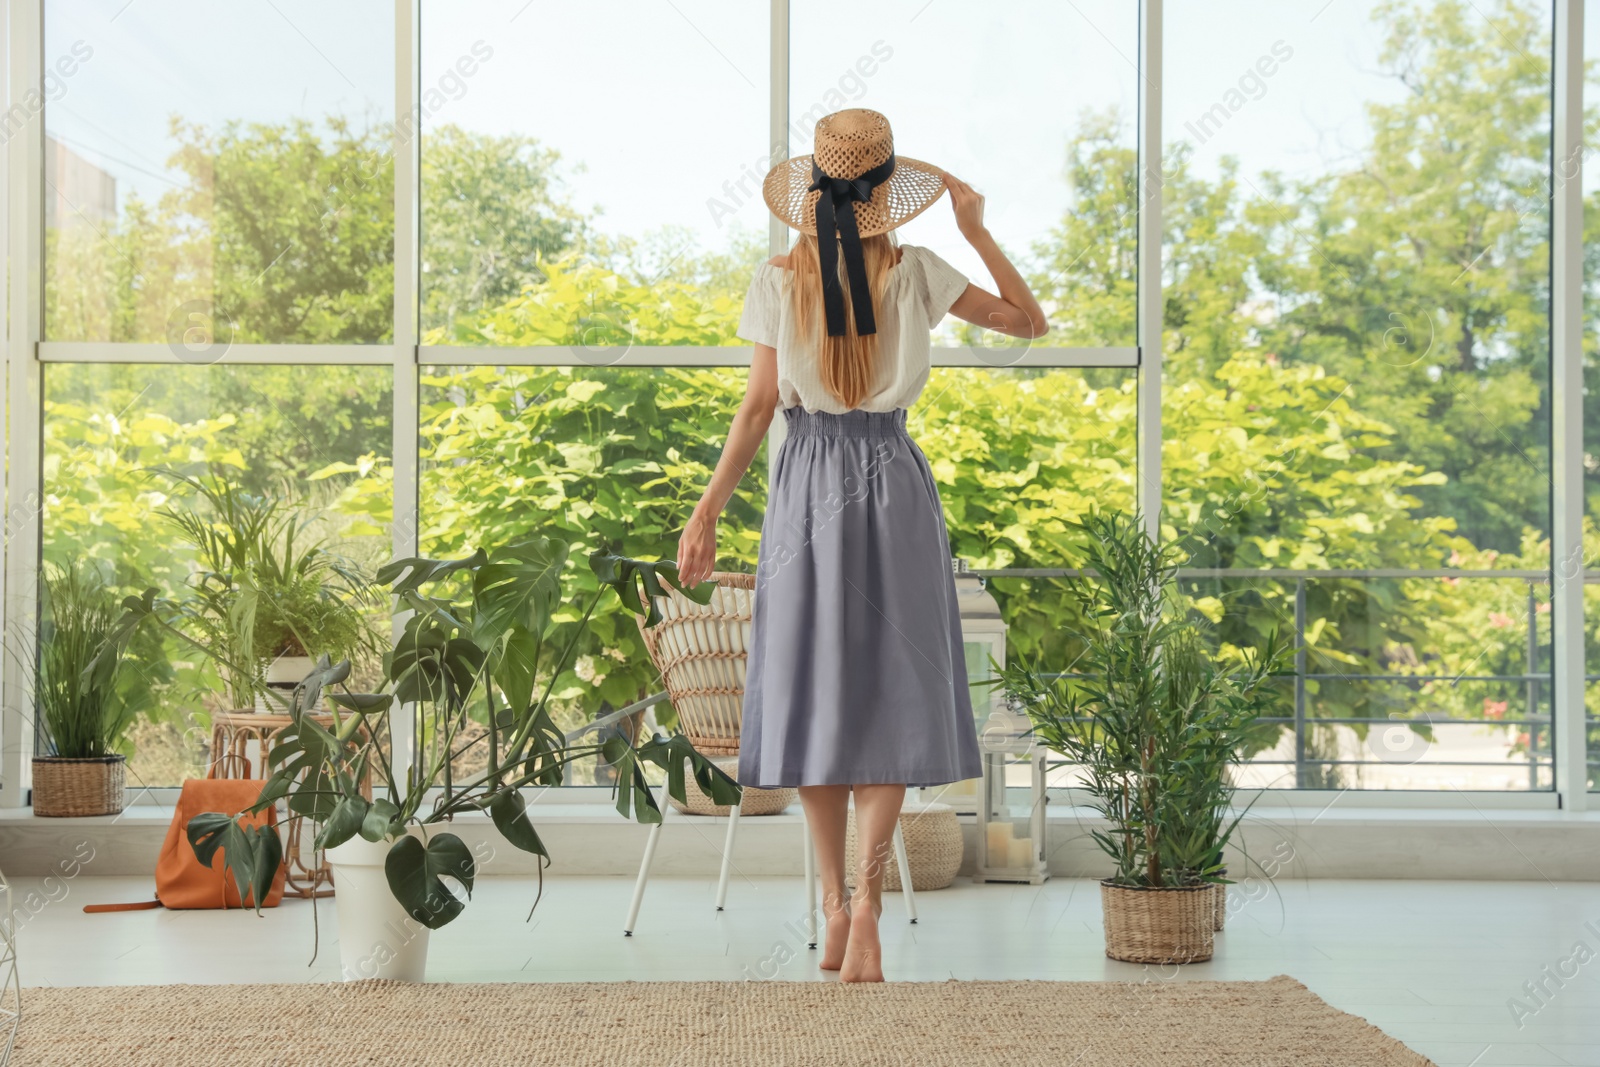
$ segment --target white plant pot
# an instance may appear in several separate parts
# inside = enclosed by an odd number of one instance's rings
[[[285,714],[290,691],[316,667],[316,660],[307,656],[280,656],[267,665],[263,677],[264,683],[282,695],[282,700],[274,700],[259,694],[256,698],[256,710],[260,713]],[[320,695],[317,701],[310,710],[317,708],[321,704]]]
[[[284,656],[279,657],[266,666],[264,681],[268,684],[294,686],[306,677],[316,667],[316,661],[308,656]]]
[[[392,842],[371,843],[358,836],[324,853],[333,871],[342,977],[345,981],[374,979],[415,982],[424,981],[429,930],[410,917],[393,895],[386,877],[384,863]],[[412,830],[412,835],[421,838],[420,831]]]

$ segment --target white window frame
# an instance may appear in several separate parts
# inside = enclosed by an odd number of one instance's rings
[[[1584,696],[1582,386],[1582,0],[1555,0],[1554,22],[1552,223],[1553,553],[1553,620],[1555,785],[1553,792],[1473,793],[1375,791],[1361,794],[1361,803],[1424,809],[1471,804],[1481,808],[1588,807]],[[22,664],[33,659],[41,536],[41,376],[44,363],[182,363],[166,345],[43,341],[43,113],[6,144],[0,244],[11,265],[0,407],[9,406],[3,613],[5,652],[0,674],[0,808],[26,804],[34,733]],[[392,342],[366,345],[235,344],[217,362],[232,364],[390,365],[393,371],[394,553],[408,556],[417,552],[419,368],[429,365],[592,365],[586,350],[568,347],[489,348],[423,345],[419,327],[419,150],[412,123],[395,122],[394,316]],[[1160,515],[1162,408],[1162,96],[1163,0],[1139,0],[1139,39],[1137,344],[1129,347],[1037,347],[1007,355],[1006,366],[1136,368],[1138,500],[1153,531]],[[0,24],[0,82],[13,102],[42,82],[44,0],[11,0]],[[420,0],[395,0],[395,115],[419,114]],[[770,144],[789,143],[789,1],[770,0]],[[749,366],[750,347],[635,347],[605,363],[628,366]],[[936,367],[995,366],[992,350],[944,346],[933,353]],[[774,218],[768,234],[774,255],[789,247],[788,230]],[[1281,790],[1288,803],[1315,804],[1322,799],[1315,791]],[[395,761],[405,764],[409,739],[399,738]],[[773,445],[782,439],[782,421],[773,424]]]

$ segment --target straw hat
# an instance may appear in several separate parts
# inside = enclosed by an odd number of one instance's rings
[[[791,228],[816,236],[815,208],[821,191],[813,189],[813,161],[823,173],[834,178],[857,178],[895,155],[896,162],[891,176],[873,189],[869,200],[852,205],[860,237],[885,233],[903,224],[931,206],[944,191],[943,172],[933,165],[893,153],[893,134],[886,116],[871,109],[846,109],[821,118],[814,129],[814,153],[792,158],[772,168],[763,183],[763,196],[771,211]]]

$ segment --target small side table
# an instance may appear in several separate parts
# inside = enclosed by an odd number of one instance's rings
[[[284,731],[293,724],[290,715],[258,712],[247,709],[217,713],[213,719],[211,763],[216,778],[250,778],[252,766],[265,767],[269,755]],[[285,846],[285,893],[301,898],[332,896],[332,871],[324,858],[315,868],[306,868],[301,849],[301,825],[304,817],[291,812],[286,816],[287,834]],[[325,727],[332,727],[333,716],[326,713],[312,713],[313,720]],[[370,778],[362,781],[362,793],[370,799]]]

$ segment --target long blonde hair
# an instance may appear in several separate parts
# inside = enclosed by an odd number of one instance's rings
[[[878,360],[877,334],[858,336],[856,332],[853,303],[841,249],[837,264],[845,299],[846,334],[839,336],[828,336],[824,321],[820,262],[816,236],[801,233],[790,252],[789,263],[793,275],[792,302],[797,334],[804,340],[820,334],[818,378],[826,391],[852,410],[866,398],[875,380]],[[896,243],[888,233],[861,238],[875,319],[881,322],[882,302],[890,271],[896,260]]]

